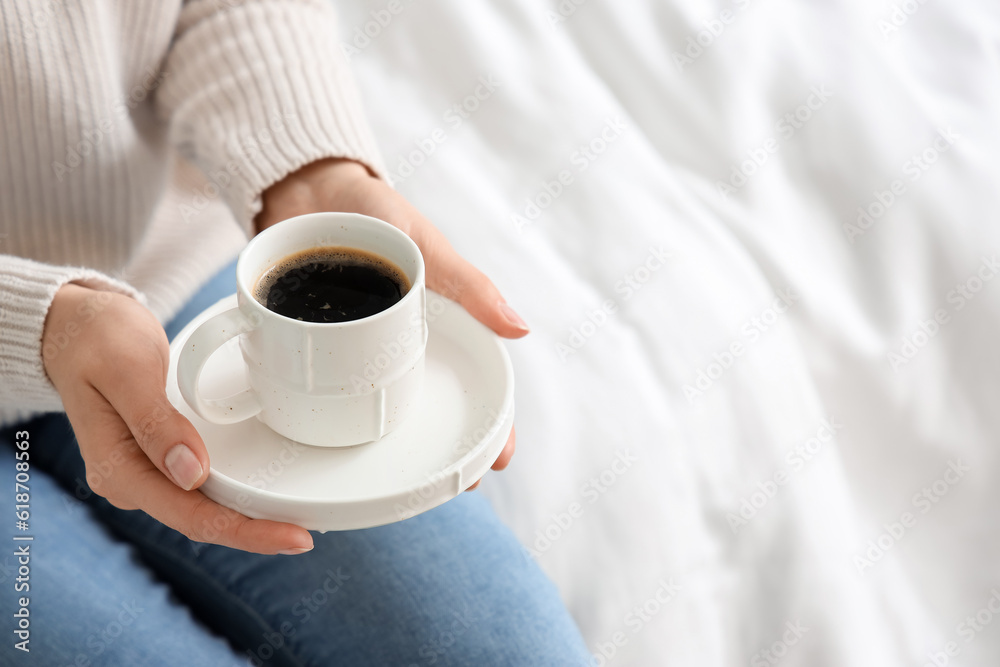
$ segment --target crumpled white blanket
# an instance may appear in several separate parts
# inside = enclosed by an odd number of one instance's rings
[[[848,666],[985,665],[1000,661],[1000,562],[998,436],[1000,432],[1000,131],[1000,4],[935,0],[721,1],[343,0],[340,32],[397,187],[445,231],[462,253],[488,273],[534,329],[530,337],[509,344],[517,375],[518,452],[507,472],[488,476],[482,490],[556,584],[599,664]]]

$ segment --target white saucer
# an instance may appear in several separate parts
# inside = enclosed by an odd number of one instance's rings
[[[280,437],[255,418],[231,425],[217,425],[201,419],[181,397],[176,378],[177,355],[191,333],[205,319],[236,304],[235,294],[221,300],[193,319],[172,341],[167,397],[195,426],[208,448],[212,466],[208,480],[201,488],[207,497],[251,517],[288,522],[317,531],[357,529],[395,522],[429,510],[455,497],[487,472],[501,451],[513,427],[513,372],[509,357],[499,338],[454,302],[427,291],[429,337],[426,352],[425,388],[419,405],[405,422],[378,441],[352,447],[328,448],[303,445]],[[247,387],[246,370],[236,338],[221,347],[206,363],[200,383],[206,398],[223,398]]]

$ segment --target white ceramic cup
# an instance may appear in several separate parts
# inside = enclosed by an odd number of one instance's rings
[[[377,440],[402,422],[421,394],[428,327],[425,314],[425,268],[419,248],[405,233],[385,222],[367,216],[345,213],[315,213],[292,218],[270,227],[253,238],[241,253],[237,265],[237,307],[216,315],[199,326],[180,353],[177,372],[180,394],[203,419],[218,424],[235,423],[255,416],[278,434],[305,444],[332,447],[349,446]],[[261,277],[281,260],[300,251],[324,247],[353,248],[380,255],[402,269],[411,286],[401,300],[385,310],[365,318],[341,323],[317,323],[292,319],[269,310],[253,296]],[[248,375],[248,389],[223,399],[206,399],[198,389],[202,368],[216,349],[237,335]]]

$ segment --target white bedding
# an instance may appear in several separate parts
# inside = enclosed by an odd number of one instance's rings
[[[509,344],[517,374],[518,452],[507,473],[488,475],[482,489],[559,588],[600,665],[923,665],[986,665],[1000,662],[1000,617],[977,630],[964,619],[1000,611],[1000,545],[997,441],[1000,430],[1000,280],[993,280],[1000,251],[1000,5],[988,2],[845,0],[823,2],[598,0],[342,1],[340,29],[384,153],[400,190],[439,225],[467,257],[487,272],[534,329],[529,338]]]

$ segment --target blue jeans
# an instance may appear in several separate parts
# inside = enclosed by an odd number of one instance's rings
[[[0,585],[4,623],[0,637],[0,664],[77,665],[212,665],[403,665],[585,665],[591,658],[553,586],[479,493],[466,493],[436,509],[403,522],[372,529],[314,534],[315,550],[301,556],[264,556],[193,542],[140,511],[121,511],[91,492],[69,422],[63,414],[50,414],[0,431],[0,504],[8,547],[0,549]],[[166,328],[171,339],[201,309],[230,292],[235,281],[233,264],[211,281]],[[15,442],[28,440],[30,513],[26,532],[15,529]],[[28,597],[29,654],[15,649],[19,597]],[[14,552],[27,546],[29,556],[25,571]],[[15,536],[33,536],[33,541],[13,541]]]

